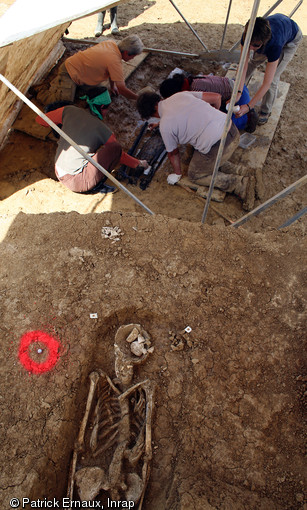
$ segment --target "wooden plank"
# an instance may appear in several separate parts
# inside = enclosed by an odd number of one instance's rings
[[[124,76],[126,81],[130,76],[139,66],[147,57],[149,55],[145,53],[141,53],[141,54],[134,57],[131,61],[127,62],[123,62]]]
[[[256,191],[257,197],[261,200],[265,198],[262,170],[268,154],[286,98],[289,90],[290,84],[285,82],[280,82],[279,84],[277,97],[274,103],[271,114],[267,123],[261,126],[257,126],[256,130],[253,134],[256,138],[255,142],[249,147],[245,149],[238,147],[231,159],[232,162],[242,165],[244,170],[242,174],[249,175],[254,175],[256,178]],[[256,70],[251,80],[248,87],[251,97],[253,96],[263,81],[264,73]],[[226,76],[234,79],[235,75],[234,65],[227,73]],[[260,102],[255,108],[260,107]]]
[[[209,187],[198,185],[189,180],[188,177],[182,177],[178,182],[179,186],[186,187],[190,188],[191,190],[195,190],[196,194],[201,197],[203,198],[207,198]],[[212,200],[218,202],[223,202],[225,198],[226,194],[224,191],[218,189],[214,189],[213,192],[212,196]]]
[[[199,58],[206,61],[212,61],[228,63],[238,63],[240,59],[240,55],[241,55],[240,51],[217,50],[209,50],[208,52],[204,52],[200,53]]]

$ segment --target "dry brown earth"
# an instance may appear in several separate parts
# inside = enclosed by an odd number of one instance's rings
[[[306,204],[304,187],[239,229],[233,229],[211,211],[206,226],[199,224],[204,205],[182,190],[166,185],[167,166],[160,170],[145,193],[135,186],[129,188],[157,214],[153,217],[146,214],[121,192],[106,198],[72,194],[52,178],[55,145],[14,131],[1,155],[1,311],[1,423],[3,442],[0,495],[1,508],[8,510],[11,497],[60,499],[65,496],[70,456],[84,409],[90,371],[100,368],[114,377],[114,336],[119,325],[138,322],[150,333],[156,350],[136,375],[136,381],[147,377],[156,382],[152,470],[144,505],[145,510],[187,509],[212,510],[306,510],[305,490],[306,472],[304,461],[306,369],[304,350],[306,334],[306,266],[305,217],[281,232],[275,229]],[[304,31],[304,40],[282,79],[291,85],[263,171],[267,199],[306,173],[305,105],[306,75],[306,14],[303,8],[294,16]],[[119,8],[120,38],[130,33],[138,33],[146,45],[190,52],[200,51],[199,45],[168,1],[126,2]],[[57,337],[63,346],[55,369],[40,376],[31,375],[20,365],[17,355],[20,338],[25,332],[40,329]],[[176,2],[210,49],[219,46],[228,3]],[[136,90],[148,84],[156,86],[171,68],[205,65],[199,61],[150,55],[130,79],[129,86]],[[138,117],[132,104],[120,98],[112,106],[109,122],[126,149],[135,135]],[[251,7],[248,1],[233,6],[225,44],[227,48],[238,39]],[[96,20],[95,16],[72,25],[70,37],[92,36]],[[230,195],[218,209],[235,220],[243,214],[239,201]],[[124,235],[114,243],[100,234],[103,226],[118,226]],[[172,350],[173,337],[189,325],[193,332],[183,337],[183,350]],[[222,72],[218,64],[210,63],[203,71]],[[289,13],[294,5],[288,0],[284,1],[282,12]],[[260,14],[268,8],[268,2],[261,2]],[[98,319],[90,319],[90,313],[98,313]]]

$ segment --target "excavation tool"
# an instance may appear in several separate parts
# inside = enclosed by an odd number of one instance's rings
[[[129,155],[133,156],[140,142],[147,130],[148,124],[147,120],[143,125],[139,133],[128,152]],[[128,167],[126,165],[122,165],[119,169],[117,173],[117,177],[119,181],[126,179],[128,179],[128,182],[131,183],[130,181],[130,177],[127,172]]]
[[[127,179],[128,183],[136,185],[139,179],[139,186],[143,191],[147,188],[156,172],[163,162],[167,154],[167,152],[158,127],[154,128],[147,139],[142,146],[135,154],[136,147],[138,147],[147,127],[147,123],[146,123],[137,137],[128,153],[136,157],[141,160],[146,160],[150,166],[144,172],[144,168],[140,167],[133,169],[120,168],[119,171],[120,172],[119,179]]]

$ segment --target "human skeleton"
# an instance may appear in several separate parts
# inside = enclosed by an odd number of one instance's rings
[[[150,471],[150,461],[152,456],[151,435],[151,427],[153,408],[154,385],[147,379],[133,384],[134,366],[142,364],[153,350],[148,333],[138,323],[119,327],[115,337],[115,367],[116,379],[112,379],[100,369],[90,374],[90,385],[85,412],[74,449],[69,477],[67,497],[71,500],[78,494],[81,501],[91,501],[98,498],[104,505],[108,500],[134,502],[133,507],[141,510]]]

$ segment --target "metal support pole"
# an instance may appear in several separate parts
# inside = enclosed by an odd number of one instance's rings
[[[152,48],[144,47],[142,52],[148,52],[146,53],[152,52],[169,54],[182,56],[187,57],[197,57],[197,59],[200,55],[199,54],[176,51],[161,49]],[[64,37],[62,38],[63,42],[70,42],[78,44],[81,44],[92,45],[98,44],[102,41],[83,39],[77,39]]]
[[[176,55],[187,57],[194,57],[199,58],[200,55],[198,54],[181,52],[177,51],[167,50],[162,49],[150,48],[144,47],[143,52],[163,53],[167,54]]]
[[[280,4],[283,0],[277,0],[269,10],[265,13],[264,13],[262,17],[265,18]],[[230,53],[232,51],[240,44],[241,38],[229,49]],[[298,5],[297,9],[299,7]],[[302,1],[304,0],[300,0]],[[290,15],[289,17],[291,17]]]
[[[230,225],[236,228],[242,225],[251,219],[252,217],[257,215],[268,208],[282,198],[286,196],[296,189],[297,189],[304,184],[307,183],[307,174],[271,198],[248,213],[240,219]]]
[[[176,51],[161,49],[152,48],[144,47],[142,52],[150,52],[163,53],[182,56],[187,57],[197,57],[197,59],[200,55],[199,54]],[[70,42],[78,44],[93,45],[98,44],[102,41],[83,39],[77,39],[64,37],[62,38],[63,42]]]
[[[278,230],[282,230],[281,229],[289,226],[297,220],[307,213],[307,207],[302,208],[299,212],[289,219],[283,224],[279,227],[278,226]]]
[[[153,215],[155,214],[134,195],[120,183],[117,179],[98,163],[82,149],[63,131],[41,111],[25,96],[0,73],[0,80],[9,88],[25,103],[47,123],[61,136],[71,145],[86,159],[90,162],[107,177],[118,187],[150,214]]]
[[[233,109],[245,63],[246,59],[248,55],[250,42],[259,5],[260,0],[255,0],[252,11],[249,25],[247,31],[236,78],[230,102],[223,133],[221,138],[213,172],[211,180],[206,203],[201,222],[204,223],[208,212],[210,202],[214,187],[215,182],[219,168],[227,136],[232,120],[231,120]]]
[[[288,16],[290,18],[291,18],[303,2],[303,0],[300,0]]]
[[[178,8],[177,7],[173,1],[174,0],[169,0],[173,6],[177,11],[182,18],[193,33],[199,41],[201,44],[206,50],[207,51],[209,51],[205,44],[202,41],[196,32],[190,24],[185,18]]]
[[[220,51],[221,50],[223,46],[226,33],[228,22],[229,17],[232,3],[232,0],[229,0],[229,4],[226,19],[223,34],[221,43],[220,47]]]

